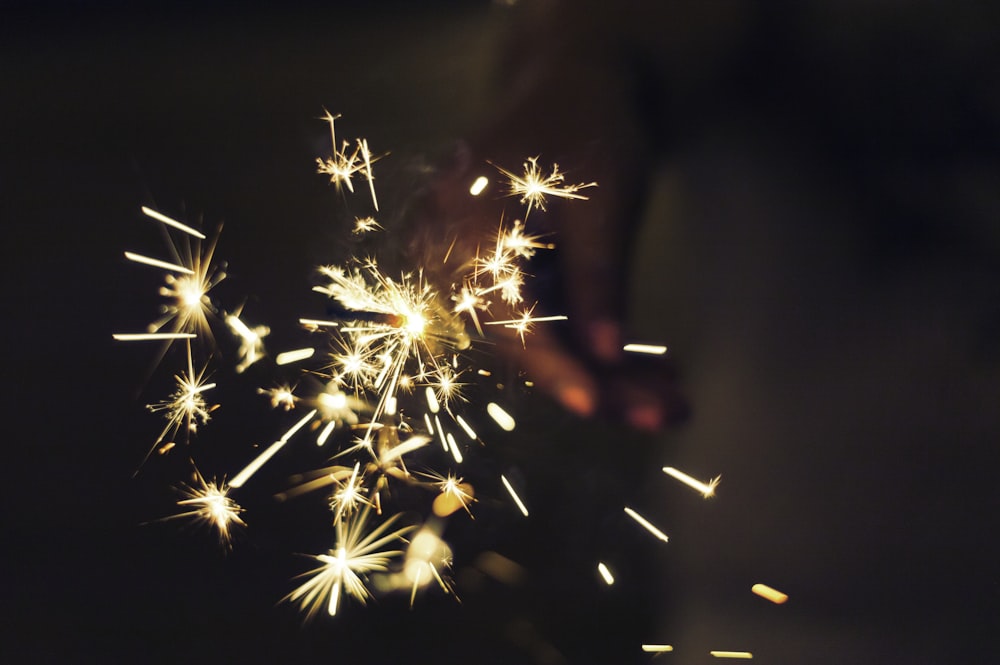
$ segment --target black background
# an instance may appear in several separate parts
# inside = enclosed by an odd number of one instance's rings
[[[648,438],[615,426],[574,421],[541,398],[521,400],[519,437],[483,464],[523,472],[537,512],[524,522],[485,501],[475,525],[454,520],[457,569],[469,568],[479,550],[494,549],[525,565],[530,575],[519,588],[465,580],[462,605],[431,595],[410,612],[404,598],[389,598],[304,627],[292,607],[277,604],[304,566],[291,552],[321,549],[328,536],[316,511],[281,511],[262,495],[249,498],[251,531],[225,556],[206,534],[150,521],[169,513],[185,459],[177,454],[131,477],[160,423],[143,408],[170,379],[166,365],[148,375],[155,350],[113,343],[111,332],[139,328],[153,317],[159,278],[123,260],[123,249],[155,254],[162,241],[138,208],[145,204],[210,229],[225,221],[218,252],[231,266],[219,297],[247,301],[247,317],[272,325],[276,346],[298,343],[291,323],[316,303],[309,291],[314,267],[347,250],[339,198],[315,172],[313,159],[328,148],[322,108],[344,114],[343,131],[394,153],[386,162],[386,205],[489,112],[486,90],[503,8],[482,3],[381,3],[365,8],[332,4],[215,3],[196,12],[150,5],[50,3],[30,7],[4,4],[0,67],[3,92],[0,217],[4,225],[4,618],[0,653],[6,662],[560,662],[647,662],[640,641],[675,644],[660,662],[709,663],[708,649],[752,650],[757,662],[988,662],[988,640],[998,627],[995,469],[1000,458],[1000,180],[996,157],[998,96],[964,94],[996,76],[995,50],[980,46],[986,29],[974,15],[927,32],[911,54],[907,29],[881,53],[855,51],[842,68],[867,98],[823,106],[816,86],[762,89],[754,109],[795,107],[815,133],[730,112],[710,131],[704,121],[659,170],[634,268],[633,325],[637,336],[671,343],[696,413],[681,431]],[[232,473],[253,444],[268,444],[284,425],[252,399],[227,405],[221,408],[195,453],[207,473]],[[706,503],[658,472],[665,463],[723,479],[718,498]],[[657,518],[673,538],[663,547],[621,520],[625,502]],[[790,593],[788,605],[773,607],[748,592],[760,580]],[[602,589],[593,567],[606,558],[619,571],[620,586]],[[892,93],[876,98],[880,77],[915,71]],[[719,88],[717,107],[730,109],[736,95]]]

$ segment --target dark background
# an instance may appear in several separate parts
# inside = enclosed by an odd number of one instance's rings
[[[751,650],[758,662],[985,663],[998,622],[995,470],[1000,459],[1000,178],[996,148],[1000,103],[991,15],[960,11],[912,14],[884,3],[877,21],[861,10],[765,25],[804,49],[803,65],[772,76],[748,66],[740,85],[712,87],[710,118],[691,118],[658,168],[632,271],[631,321],[636,338],[670,343],[696,412],[686,427],[651,438],[612,425],[576,422],[539,397],[518,400],[519,437],[486,449],[490,470],[517,469],[537,510],[524,522],[484,501],[475,525],[455,520],[456,570],[469,572],[479,551],[495,550],[526,566],[526,582],[512,587],[459,574],[462,605],[430,594],[411,611],[394,596],[303,627],[293,608],[277,604],[304,566],[291,552],[318,551],[329,538],[316,511],[282,511],[261,494],[246,497],[252,529],[224,556],[208,534],[150,521],[169,513],[185,459],[177,454],[131,477],[160,423],[143,409],[170,381],[170,362],[150,374],[154,350],[112,343],[111,332],[136,329],[152,319],[159,277],[123,260],[124,249],[156,254],[163,240],[138,211],[143,204],[210,229],[225,221],[217,254],[231,265],[218,296],[247,303],[247,318],[272,325],[276,347],[300,342],[291,323],[311,307],[312,269],[345,253],[342,202],[315,171],[313,160],[328,148],[322,108],[345,115],[338,128],[385,152],[384,208],[400,202],[438,158],[489,115],[490,75],[507,10],[484,2],[375,5],[218,3],[197,11],[142,3],[1,3],[0,81],[3,85],[0,218],[5,226],[4,527],[4,662],[648,662],[638,643],[665,642],[677,648],[660,662],[709,663],[708,649]],[[255,402],[219,391],[222,407],[193,450],[205,473],[231,474],[252,444],[267,444],[286,426]],[[703,501],[658,472],[665,463],[723,481],[716,500]],[[672,541],[664,547],[621,520],[626,502],[663,524]],[[774,607],[748,592],[759,581],[789,593],[789,604]],[[598,559],[614,564],[621,583],[604,589],[593,571]]]

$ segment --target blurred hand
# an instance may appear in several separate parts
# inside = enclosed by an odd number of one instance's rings
[[[670,363],[660,357],[627,357],[623,352],[628,250],[633,234],[640,180],[627,181],[635,165],[609,160],[588,165],[600,180],[598,186],[580,191],[589,201],[548,198],[544,209],[532,208],[525,221],[525,234],[555,245],[555,250],[540,249],[526,266],[523,307],[511,308],[496,297],[491,298],[490,320],[514,319],[537,303],[533,316],[566,315],[569,321],[539,323],[522,339],[517,331],[501,326],[482,327],[498,354],[525,371],[536,387],[580,417],[601,416],[648,432],[682,420],[688,410],[676,387]],[[526,156],[502,163],[464,144],[437,174],[417,212],[410,245],[411,258],[424,267],[426,276],[443,287],[460,288],[476,257],[493,250],[501,220],[508,231],[516,220],[525,220],[525,207],[496,185],[476,198],[469,193],[469,187],[480,174],[502,184],[503,176],[491,163],[521,176]],[[554,165],[542,156],[537,163],[545,175],[550,173]],[[570,168],[564,185],[585,181],[574,177],[578,169]],[[440,262],[447,251],[448,262]]]

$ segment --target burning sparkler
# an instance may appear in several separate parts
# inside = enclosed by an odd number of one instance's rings
[[[450,284],[431,283],[420,266],[393,275],[383,270],[376,258],[356,258],[318,268],[322,281],[313,290],[329,299],[325,317],[298,319],[321,343],[274,355],[274,366],[302,365],[303,377],[256,390],[276,409],[294,413],[295,423],[234,475],[229,483],[208,481],[196,470],[194,483],[182,485],[181,517],[211,526],[228,548],[233,528],[245,526],[242,509],[228,494],[244,486],[303,430],[314,432],[316,443],[331,451],[330,465],[297,474],[276,497],[284,501],[322,490],[333,516],[334,546],[325,553],[309,555],[316,565],[301,577],[307,578],[284,598],[311,618],[322,612],[337,615],[345,594],[364,604],[378,589],[409,589],[412,604],[419,589],[434,585],[454,596],[448,574],[452,550],[441,537],[444,521],[462,510],[472,518],[476,491],[457,471],[470,449],[484,443],[462,411],[485,402],[485,412],[504,433],[515,429],[516,421],[498,402],[482,400],[473,377],[490,375],[472,364],[470,350],[488,348],[486,332],[499,325],[525,343],[535,325],[567,317],[534,315],[538,303],[526,301],[524,286],[531,276],[525,266],[538,252],[555,248],[546,236],[531,232],[527,222],[532,209],[545,210],[550,198],[584,200],[593,182],[567,184],[557,164],[545,171],[536,156],[525,160],[521,174],[498,166],[508,193],[526,207],[514,222],[501,219],[495,231],[472,256],[458,258],[466,272]],[[224,310],[212,303],[208,292],[226,276],[212,261],[216,243],[188,225],[145,207],[142,212],[182,238],[163,259],[127,251],[127,260],[164,271],[162,316],[144,332],[115,334],[117,340],[186,340],[187,370],[176,374],[177,387],[170,397],[148,406],[168,419],[152,449],[183,430],[189,436],[208,421],[214,407],[205,396],[216,384],[208,382],[208,364],[195,371],[192,348],[196,343],[209,345],[202,357],[218,357],[208,322],[220,310],[239,344],[233,369],[239,373],[266,358],[263,342],[271,328],[245,322],[240,308]],[[373,209],[379,211],[372,166],[382,156],[373,156],[365,138],[338,142],[334,116],[327,111],[332,154],[317,160],[317,167],[341,193],[355,193],[355,178],[366,182]],[[428,524],[400,526],[395,487],[426,489]],[[703,484],[667,466],[664,471],[711,497],[719,478]],[[353,217],[353,235],[385,230],[373,216]],[[669,538],[649,521],[627,506],[624,512],[664,543]],[[506,475],[499,478],[517,509],[527,518],[529,510]],[[664,354],[665,346],[629,345],[626,352]],[[441,473],[426,466],[443,449],[449,468]],[[608,586],[615,582],[611,569],[601,561],[597,571]],[[480,195],[491,183],[481,176],[471,187],[470,196]],[[642,650],[657,653],[672,650],[668,645],[648,644]],[[414,530],[418,533],[403,551],[404,536]],[[372,526],[385,507],[391,516]],[[503,308],[503,316],[493,316],[493,307]]]

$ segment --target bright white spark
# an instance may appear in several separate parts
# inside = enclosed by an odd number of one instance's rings
[[[598,571],[605,582],[609,586],[614,584],[614,578],[611,572],[607,566],[602,562],[598,562]]]
[[[641,644],[642,651],[649,653],[657,653],[672,652],[674,647],[670,645],[658,644]]]
[[[182,484],[179,489],[184,498],[178,501],[176,505],[191,509],[173,516],[167,519],[182,518],[190,518],[213,528],[217,531],[221,544],[230,547],[233,526],[246,527],[245,523],[240,516],[244,509],[228,496],[229,486],[224,482],[208,481],[195,469],[195,485]]]
[[[486,188],[490,181],[484,176],[478,176],[472,184],[469,189],[469,193],[473,196],[477,196],[481,194]]]
[[[701,493],[705,499],[714,496],[715,490],[721,480],[721,475],[712,479],[707,483],[702,482],[673,467],[663,467],[663,472]]]
[[[629,516],[646,529],[656,537],[664,542],[669,542],[669,537],[659,529],[631,508],[625,506],[624,510]]]
[[[500,167],[495,167],[508,178],[509,195],[520,196],[520,202],[527,205],[526,218],[533,206],[545,211],[546,195],[560,198],[585,200],[589,198],[577,192],[582,189],[598,186],[595,182],[564,185],[565,177],[559,170],[558,165],[554,164],[550,175],[545,176],[538,165],[536,157],[529,158],[523,164],[524,174],[518,175]]]
[[[124,255],[128,260],[141,264],[159,268],[166,270],[180,273],[186,275],[193,275],[194,271],[192,269],[176,264],[149,257],[131,252],[125,250]]]
[[[275,363],[280,366],[295,363],[312,357],[315,353],[315,349],[308,347],[300,349],[279,353],[275,358]]]
[[[341,322],[335,321],[306,318],[300,318],[299,323],[304,326],[312,328],[329,327],[339,327]]]
[[[501,475],[502,482],[519,509],[526,518],[529,514],[525,505],[517,494],[512,486],[505,476]]]
[[[335,480],[337,487],[330,500],[330,507],[334,514],[334,522],[338,523],[346,516],[350,516],[361,505],[370,505],[364,494],[364,477],[359,474],[360,462],[356,462],[350,476],[346,482]]]
[[[474,440],[478,438],[476,433],[468,423],[464,419],[461,415],[456,415],[456,421],[465,432],[469,439]]]
[[[559,321],[568,319],[565,315],[558,315],[542,317],[533,317],[534,305],[524,311],[518,319],[491,321],[485,323],[488,325],[502,325],[507,328],[513,329],[519,336],[523,345],[525,342],[525,335],[530,333],[535,323],[542,322]]]
[[[196,432],[198,425],[207,423],[216,405],[209,405],[202,393],[215,387],[216,383],[206,383],[205,376],[207,365],[195,374],[192,358],[190,341],[187,341],[187,371],[174,376],[178,385],[169,398],[146,406],[152,412],[164,412],[167,423],[145,456],[143,463],[147,460],[154,450],[169,436],[174,436],[183,426],[189,435]]]
[[[516,425],[515,419],[501,407],[493,402],[489,402],[486,407],[487,414],[505,431],[512,431]]]
[[[356,217],[353,233],[359,235],[375,231],[383,230],[383,228],[373,217],[370,216],[366,217]]]
[[[236,475],[230,483],[230,487],[239,488],[288,442],[293,435],[313,418],[318,411],[314,409],[305,416],[282,435],[283,436],[273,443],[252,461],[241,471]]]
[[[664,355],[667,351],[667,346],[635,343],[624,344],[623,351],[633,353],[651,355]]]
[[[378,212],[378,205],[374,187],[374,179],[372,164],[382,157],[372,157],[366,139],[356,139],[354,150],[349,153],[349,142],[345,141],[338,147],[335,132],[334,121],[341,116],[333,116],[327,111],[324,118],[330,126],[333,155],[327,159],[317,158],[318,173],[329,175],[331,181],[336,187],[345,186],[350,192],[354,192],[352,177],[359,173],[367,180],[374,208]]]
[[[290,593],[284,600],[297,603],[310,619],[325,608],[329,615],[334,616],[338,611],[342,594],[347,593],[364,605],[370,595],[363,578],[370,572],[386,572],[392,559],[403,554],[401,550],[380,550],[391,541],[399,540],[415,527],[411,526],[389,531],[390,527],[401,515],[393,516],[371,531],[366,533],[367,521],[370,509],[366,507],[354,517],[339,521],[336,525],[336,546],[327,553],[310,556],[321,564],[301,576],[310,578]]]
[[[195,338],[197,334],[191,333],[115,333],[112,338],[119,341],[143,341],[166,340],[189,339]]]
[[[179,230],[201,240],[207,239],[205,235],[193,228],[147,207],[143,206],[140,210],[148,216],[167,225]]]
[[[742,651],[710,651],[710,655],[717,658],[742,659],[752,659],[753,657],[752,652]]]

